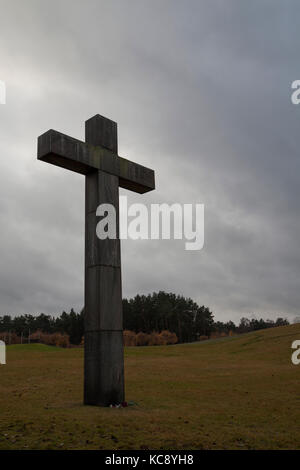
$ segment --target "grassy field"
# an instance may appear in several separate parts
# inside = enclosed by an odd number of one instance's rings
[[[116,409],[82,406],[83,384],[83,349],[63,349],[41,345],[16,345],[7,348],[7,365],[0,365],[0,449],[287,449],[300,448],[300,367],[291,364],[291,342],[300,338],[300,324],[247,334],[242,336],[191,344],[160,347],[126,348],[125,353],[126,387],[126,399],[136,403],[128,408]]]

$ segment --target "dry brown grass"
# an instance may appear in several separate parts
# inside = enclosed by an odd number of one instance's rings
[[[261,331],[240,336],[183,345],[125,348],[126,399],[134,401],[136,405],[121,409],[82,406],[83,386],[83,349],[63,349],[36,344],[11,346],[7,348],[7,365],[0,367],[0,449],[7,449],[175,449],[286,449],[299,448],[300,436],[300,401],[299,390],[300,366],[294,366],[291,362],[291,342],[300,338],[300,324]]]

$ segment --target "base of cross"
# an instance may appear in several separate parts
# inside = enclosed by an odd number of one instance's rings
[[[125,402],[124,381],[123,337],[123,331],[97,331],[95,332],[85,332],[84,371],[84,404],[89,405],[103,406],[107,407],[111,404],[119,404]]]

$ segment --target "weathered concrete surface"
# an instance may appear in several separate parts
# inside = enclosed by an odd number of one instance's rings
[[[85,175],[86,182],[85,221],[85,340],[84,375],[84,404],[106,406],[124,401],[124,374],[123,339],[121,262],[119,238],[100,240],[96,234],[96,228],[99,218],[96,214],[97,207],[104,202],[114,204],[117,216],[117,233],[119,233],[119,186],[141,193],[155,189],[154,172],[147,168],[129,161],[118,156],[117,123],[97,114],[86,122],[86,143],[52,130],[50,130],[38,138],[38,159]]]
[[[85,333],[85,372],[84,382],[85,386],[84,393],[84,403],[90,405],[104,406],[115,403],[116,404],[124,401],[124,375],[123,342],[123,331],[104,331],[90,331]]]
[[[124,188],[140,193],[144,193],[155,189],[154,172],[150,169],[130,161],[117,155],[117,152],[107,148],[103,144],[99,146],[99,138],[95,139],[98,144],[92,144],[90,139],[86,143],[53,130],[49,130],[38,138],[38,159],[85,175],[96,169],[119,177],[119,185]],[[98,116],[87,121],[88,125],[95,129],[94,118],[98,124],[99,122]],[[92,133],[90,130],[87,138],[91,138]],[[98,132],[101,133],[101,126]]]

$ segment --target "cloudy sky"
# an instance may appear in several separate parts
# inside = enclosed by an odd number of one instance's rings
[[[117,121],[119,128],[119,154],[156,170],[156,191],[141,196],[122,190],[132,202],[205,203],[205,245],[202,251],[185,251],[183,241],[122,241],[123,296],[164,290],[182,294],[210,307],[218,320],[226,320],[255,315],[273,319],[282,314],[292,320],[300,311],[299,293],[300,255],[299,245],[300,107],[291,103],[291,83],[300,77],[299,45],[300,5],[298,1],[184,0],[25,0],[0,0],[0,79],[7,83],[7,104],[0,106],[0,314],[36,313],[41,312],[55,314],[71,307],[79,309],[83,306],[84,223],[84,177],[36,160],[36,137],[51,128],[84,140],[84,120],[98,113]]]

